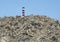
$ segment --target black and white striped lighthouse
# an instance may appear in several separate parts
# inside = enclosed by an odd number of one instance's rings
[[[25,14],[25,7],[22,7],[22,15],[24,18]]]

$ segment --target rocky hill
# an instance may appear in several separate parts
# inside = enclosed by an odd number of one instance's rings
[[[0,42],[60,42],[60,21],[58,20],[56,20],[46,16],[32,15],[30,15],[28,16],[23,17],[19,16],[11,17],[13,16],[7,17],[0,18]]]

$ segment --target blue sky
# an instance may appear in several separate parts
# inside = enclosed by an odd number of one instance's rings
[[[23,9],[20,9],[24,6],[26,11],[25,12],[26,15],[34,14],[41,15],[45,15],[52,18],[59,19],[60,21],[60,16],[59,18],[60,14],[60,0],[0,0],[0,17],[7,16],[12,16],[21,15],[21,10]]]

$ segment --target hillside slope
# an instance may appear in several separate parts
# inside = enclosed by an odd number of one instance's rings
[[[22,17],[18,16],[12,17],[13,16],[9,17],[0,18],[0,42],[60,42],[60,21],[58,20],[53,19],[46,16],[30,15],[28,16]]]

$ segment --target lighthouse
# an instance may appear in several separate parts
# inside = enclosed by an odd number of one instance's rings
[[[22,17],[26,16],[25,15],[25,7],[22,7]]]

